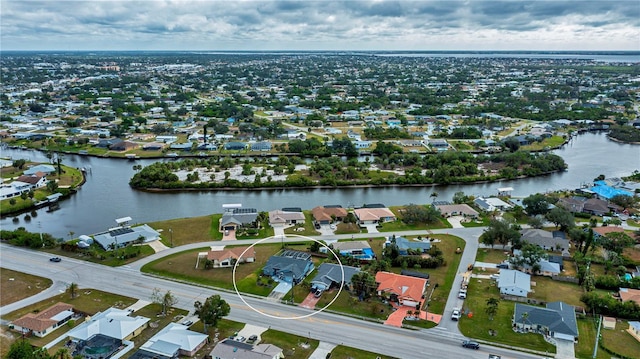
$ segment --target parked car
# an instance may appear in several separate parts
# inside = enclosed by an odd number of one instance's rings
[[[462,289],[459,291],[458,298],[462,299],[466,299],[467,295],[467,291],[466,289]]]
[[[49,259],[51,262],[61,262],[61,258],[57,257],[53,257]]]
[[[499,269],[509,269],[509,264],[507,263],[500,263],[495,266]]]
[[[501,359],[501,356],[492,354],[489,354],[489,355],[488,359]]]
[[[463,340],[462,347],[478,350],[476,349],[479,349],[479,343],[475,342],[476,341],[465,340],[464,342]]]
[[[462,316],[460,310],[461,309],[455,308],[452,312],[451,320],[458,321],[461,317]]]
[[[230,339],[235,341],[242,342],[243,342],[247,339],[243,336],[236,336],[238,335],[230,337]]]
[[[258,338],[257,335],[252,335],[248,338],[247,343],[252,344],[256,342]]]
[[[185,321],[180,324],[187,326],[188,327],[192,325],[193,323],[193,321],[189,320]]]

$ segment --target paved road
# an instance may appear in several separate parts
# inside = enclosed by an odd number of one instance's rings
[[[48,262],[49,254],[0,244],[0,266],[52,279],[57,286],[75,282],[82,288],[93,288],[145,300],[149,299],[154,288],[169,290],[179,299],[176,307],[192,311],[194,300],[202,301],[214,294],[220,294],[232,307],[229,319],[279,330],[335,344],[341,344],[401,358],[424,358],[426,354],[431,358],[486,358],[490,352],[506,358],[537,358],[541,357],[483,345],[480,351],[467,350],[460,347],[460,342],[463,338],[457,329],[457,323],[446,320],[437,328],[429,330],[410,331],[363,320],[324,312],[303,319],[287,320],[282,318],[300,317],[311,314],[313,310],[271,302],[260,298],[244,296],[241,300],[235,293],[223,292],[147,276],[139,272],[140,265],[154,258],[146,258],[130,266],[114,268],[64,257],[61,263]],[[474,260],[477,247],[477,235],[483,230],[476,228],[440,230],[432,232],[454,234],[468,239],[467,247],[462,255],[461,270]],[[204,246],[205,242],[167,250],[153,255],[160,257],[171,253]],[[451,291],[445,315],[457,304],[456,291]],[[425,234],[425,231],[396,232],[397,235]],[[40,299],[32,297],[20,302],[22,306]],[[0,308],[0,315],[10,311],[10,306]],[[354,238],[368,238],[369,234],[355,234]],[[256,313],[248,305],[261,311],[269,316]],[[455,287],[462,279],[457,275]],[[274,243],[282,240],[273,238]]]

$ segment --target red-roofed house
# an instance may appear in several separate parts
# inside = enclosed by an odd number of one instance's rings
[[[327,207],[319,206],[312,209],[312,212],[315,222],[322,225],[330,224],[336,221],[341,221],[347,216],[347,212],[345,208],[335,206]]]
[[[242,246],[240,247],[236,247],[226,248],[221,250],[215,251],[209,251],[207,254],[207,259],[213,262],[213,268],[218,268],[229,267],[234,266],[236,262],[245,263],[250,263],[255,261],[255,257],[256,255],[254,247],[252,247],[247,251],[248,246]],[[245,252],[243,256],[243,252]]]
[[[619,291],[620,298],[622,302],[629,301],[633,301],[640,305],[640,290],[636,289],[626,288],[620,288]]]
[[[19,176],[16,180],[17,181],[29,184],[32,188],[39,188],[45,186],[47,182],[46,175],[45,177],[43,173],[39,172],[33,175],[23,175]]]
[[[37,313],[29,313],[18,319],[12,322],[13,329],[25,334],[29,334],[30,333],[38,337],[43,337],[63,325],[74,316],[73,305],[60,302],[44,310]]]
[[[386,272],[381,271],[377,273],[375,279],[378,284],[377,292],[379,296],[383,293],[389,293],[391,296],[391,301],[397,302],[401,305],[415,307],[421,304],[423,298],[423,294],[426,290],[427,280],[422,278],[413,277]]]

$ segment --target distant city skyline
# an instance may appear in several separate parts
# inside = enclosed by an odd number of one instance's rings
[[[640,51],[640,0],[559,1],[544,0],[532,1],[523,0],[491,1],[480,0],[418,1],[402,0],[340,1],[210,0],[206,1],[176,0],[151,0],[129,1],[91,0],[86,1],[66,0],[52,1],[0,0],[0,49],[4,51],[15,50],[103,50],[262,51],[325,51],[403,50],[408,51],[486,50],[509,51],[527,50],[568,51]]]

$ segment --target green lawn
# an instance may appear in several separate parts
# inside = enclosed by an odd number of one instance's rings
[[[577,324],[578,324],[579,339],[578,343],[574,346],[576,357],[579,358],[592,358],[597,330],[593,318],[578,318]],[[607,353],[599,348],[596,359],[607,359],[611,358],[611,355],[605,354]]]
[[[617,322],[615,329],[601,329],[602,344],[610,350],[622,355],[632,358],[637,357],[640,352],[640,343],[635,339],[626,331],[629,327],[628,321],[623,321],[621,322]],[[599,348],[598,357],[600,359],[600,353],[605,351]],[[610,358],[611,354],[603,355],[603,357]]]
[[[504,251],[500,249],[484,249],[480,248],[477,253],[476,261],[492,263],[499,263],[503,261],[508,258]]]
[[[485,312],[487,298],[499,298],[499,292],[495,284],[488,280],[472,279],[469,284],[468,291],[468,295],[463,308],[472,314],[461,317],[459,323],[459,327],[462,333],[466,336],[510,346],[520,347],[552,353],[555,353],[555,347],[546,342],[542,335],[530,333],[523,334],[512,331],[512,319],[514,311],[515,302],[507,301],[500,301],[498,307],[498,311],[492,321]],[[490,335],[490,329],[494,331],[496,335]],[[448,318],[443,318],[443,320],[451,320]]]
[[[148,223],[148,225],[162,233],[162,241],[165,245],[170,246],[173,240],[173,246],[178,246],[193,243],[205,242],[222,239],[222,234],[218,230],[218,224],[222,214],[216,214],[198,217],[174,219]]]
[[[318,340],[307,338],[270,329],[261,334],[262,343],[272,344],[283,349],[283,351],[285,358],[292,358],[301,359],[308,358],[318,346],[319,342]]]
[[[371,359],[375,358],[386,359],[394,359],[394,357],[385,356],[367,351],[362,350],[341,345],[337,345],[331,352],[331,359]]]
[[[84,250],[80,250],[73,252],[63,250],[59,247],[53,248],[49,248],[42,250],[55,255],[60,255],[110,266],[118,266],[130,263],[155,253],[155,251],[149,245],[129,246],[122,248],[120,248],[116,251],[105,251],[97,245],[93,245],[90,249]],[[127,254],[135,252],[139,250],[140,251],[135,257],[127,258]]]
[[[310,236],[321,235],[314,227],[313,221],[313,217],[311,211],[306,210],[302,212],[305,216],[305,223],[302,225],[298,225],[285,229],[285,234],[293,234],[305,236]],[[295,231],[299,228],[304,228],[304,231]]]
[[[210,248],[199,248],[192,250],[186,251],[174,254],[154,261],[143,266],[142,271],[180,280],[211,286],[233,290],[232,276],[233,268],[226,268],[204,269],[204,261],[201,259],[197,269],[196,266],[198,252],[206,252]],[[237,284],[239,289],[244,292],[265,295],[269,293],[272,287],[262,286],[257,285],[257,279],[262,268],[265,264],[269,257],[277,253],[281,248],[280,244],[255,245],[256,255],[256,260],[252,263],[244,263],[237,266],[236,273]]]

